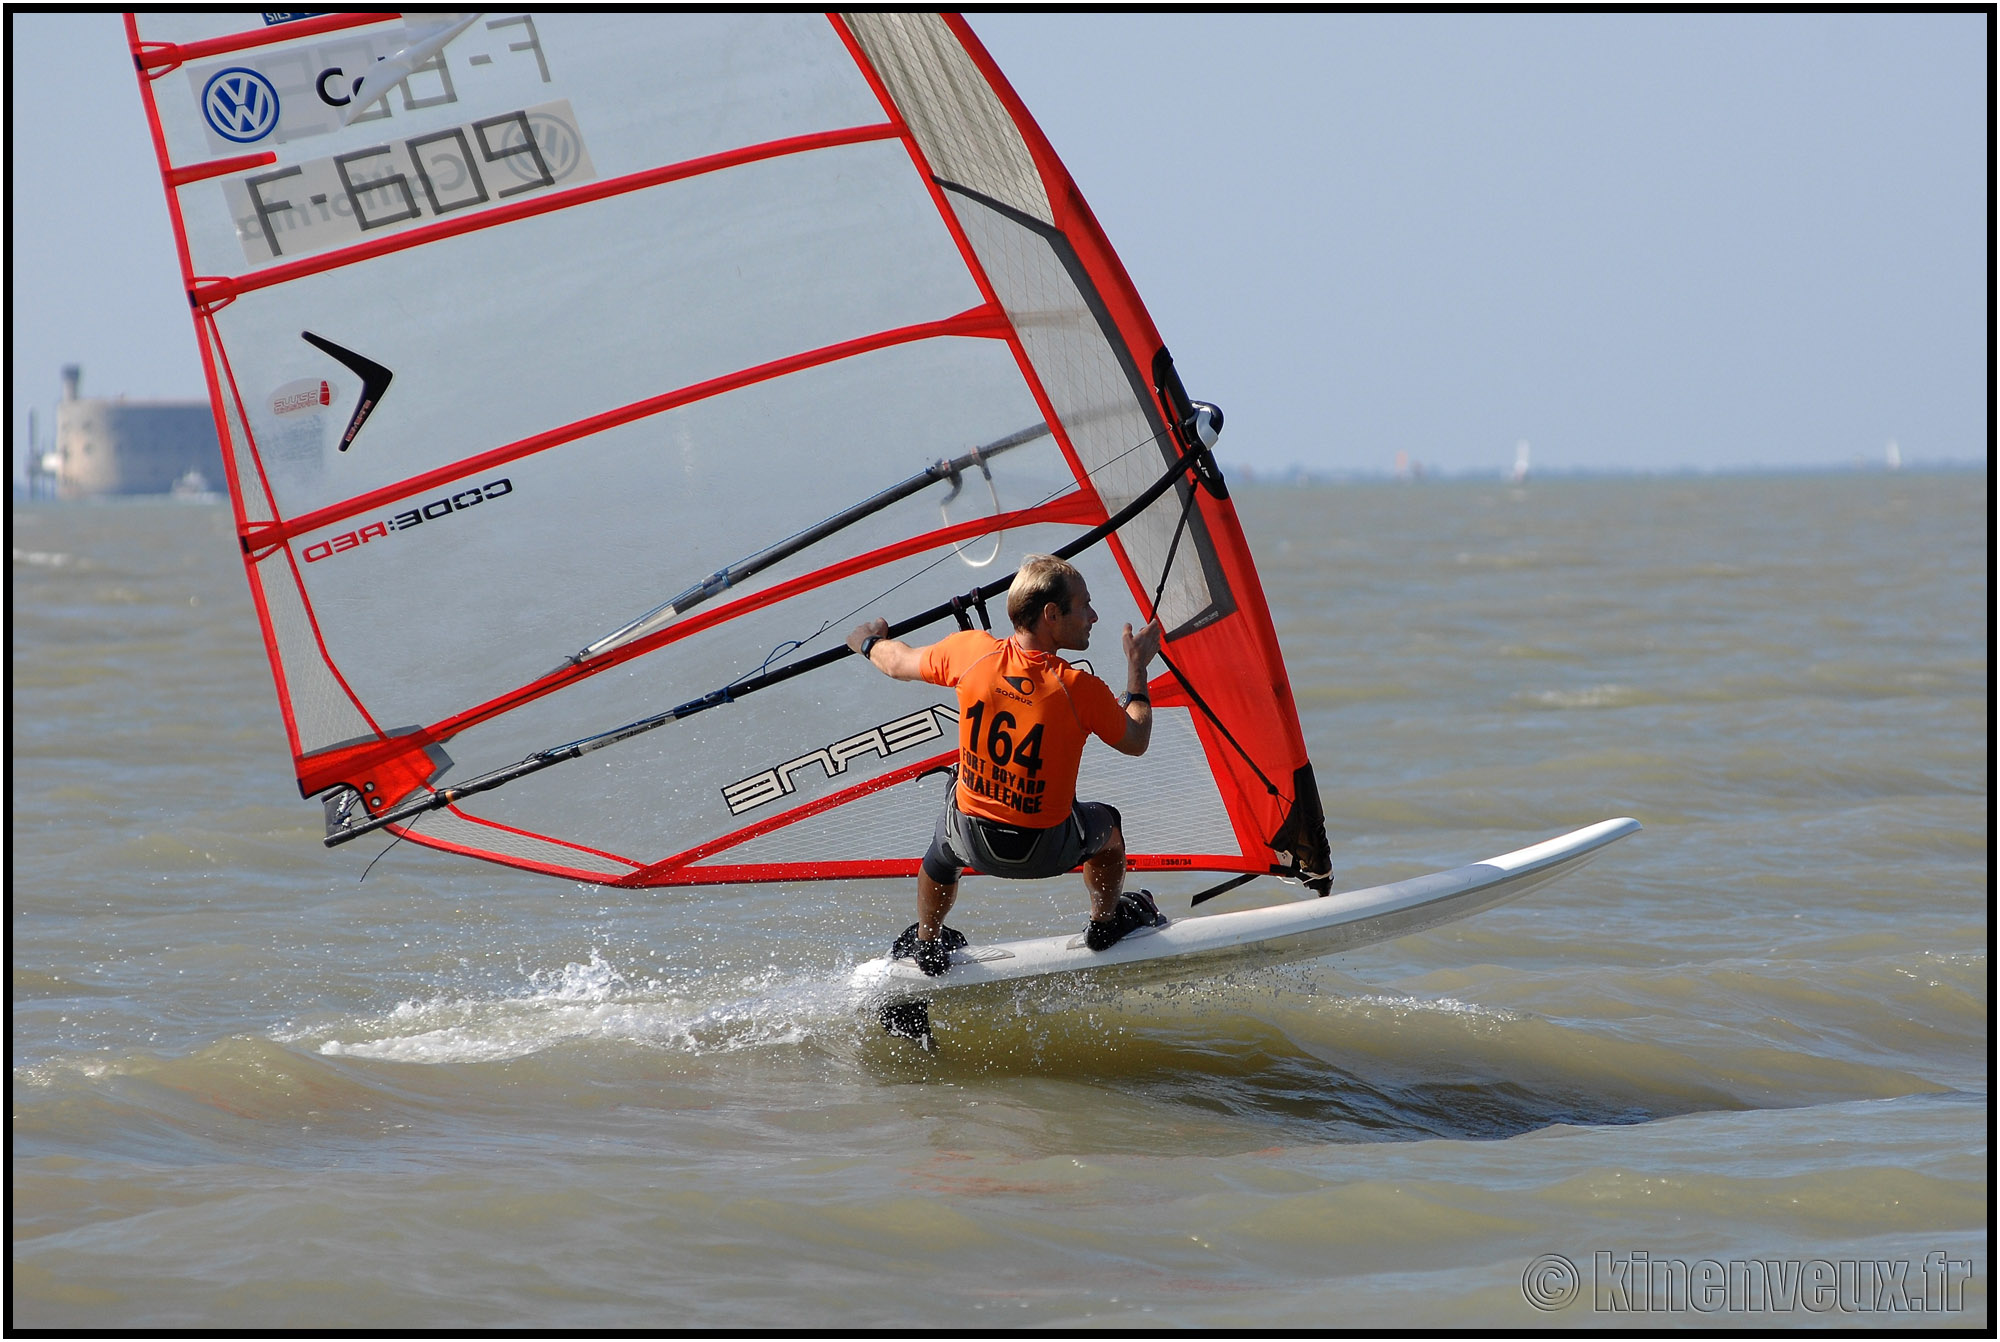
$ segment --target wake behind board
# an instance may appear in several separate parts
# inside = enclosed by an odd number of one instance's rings
[[[1636,819],[1608,819],[1550,840],[1466,866],[1360,890],[1283,905],[1175,920],[1163,927],[1138,929],[1104,952],[1089,951],[1081,933],[985,945],[974,944],[953,953],[951,966],[942,976],[927,976],[908,959],[876,959],[857,966],[850,981],[864,1005],[887,1009],[902,1004],[973,996],[976,990],[1084,974],[1090,982],[1121,986],[1163,981],[1179,981],[1314,958],[1432,928],[1518,898],[1583,865],[1604,848],[1641,828]]]

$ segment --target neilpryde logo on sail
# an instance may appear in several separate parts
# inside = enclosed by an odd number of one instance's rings
[[[808,765],[819,764],[828,780],[846,773],[850,760],[870,753],[884,758],[929,740],[938,739],[955,730],[958,719],[957,708],[939,704],[874,727],[723,787],[721,791],[731,814],[740,815],[796,792],[793,774]]]
[[[247,144],[263,139],[278,125],[281,101],[275,86],[259,71],[234,65],[216,73],[207,82],[201,94],[201,107],[208,124],[217,134],[234,143]]]

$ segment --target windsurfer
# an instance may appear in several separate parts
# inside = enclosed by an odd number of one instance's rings
[[[964,937],[945,925],[963,869],[1024,880],[1060,875],[1081,863],[1092,906],[1085,944],[1103,951],[1135,928],[1164,923],[1148,891],[1123,892],[1126,848],[1119,812],[1109,804],[1075,801],[1077,772],[1086,738],[1092,734],[1129,757],[1147,752],[1153,719],[1145,672],[1161,646],[1157,620],[1137,632],[1123,626],[1128,692],[1121,698],[1099,677],[1071,666],[1059,652],[1088,649],[1095,613],[1085,578],[1073,565],[1050,555],[1030,555],[1009,588],[1007,608],[1014,632],[1004,640],[980,630],[965,630],[921,648],[890,638],[883,618],[862,623],[848,636],[847,645],[893,679],[956,687],[960,711],[958,777],[918,876],[918,922],[897,939],[891,955],[911,957],[927,974],[942,974]]]

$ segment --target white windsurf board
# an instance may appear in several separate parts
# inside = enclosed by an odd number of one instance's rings
[[[962,995],[972,990],[1085,973],[1092,981],[1121,986],[1158,981],[1178,981],[1314,958],[1435,927],[1520,897],[1583,865],[1608,845],[1642,828],[1637,820],[1619,817],[1473,864],[1364,889],[1282,905],[1174,920],[1164,927],[1138,929],[1104,952],[1089,951],[1080,931],[1057,936],[966,947],[953,953],[951,967],[941,976],[927,976],[908,959],[875,959],[857,966],[850,981],[864,1005],[883,1007]]]

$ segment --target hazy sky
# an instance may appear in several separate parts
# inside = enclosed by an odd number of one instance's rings
[[[1878,462],[1894,438],[1906,462],[1983,460],[1988,362],[1986,16],[1978,14],[1192,15],[1008,13],[971,19],[1069,166],[1143,294],[1193,394],[1222,404],[1229,420],[1221,456],[1262,469],[1385,470],[1398,450],[1434,469],[1499,471],[1529,439],[1535,466],[1658,470]],[[83,364],[85,394],[200,397],[200,366],[120,21],[113,15],[10,16],[11,429],[20,444],[31,404],[49,416],[63,362]]]

